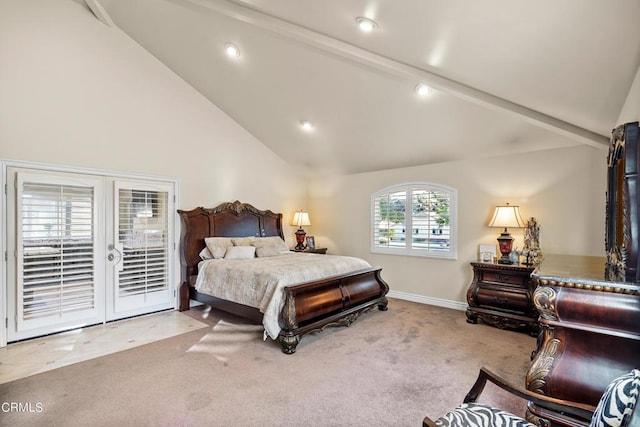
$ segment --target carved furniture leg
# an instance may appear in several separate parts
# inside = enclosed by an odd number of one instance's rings
[[[299,343],[300,339],[298,335],[289,336],[285,336],[281,335],[279,338],[280,343],[282,348],[282,352],[286,354],[294,354]]]
[[[179,311],[185,311],[190,310],[190,297],[189,293],[190,289],[190,286],[188,282],[183,282],[180,287],[179,292],[180,300],[179,307]]]

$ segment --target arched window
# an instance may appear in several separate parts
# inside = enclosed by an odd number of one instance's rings
[[[371,252],[380,253],[457,259],[456,235],[457,227],[457,190],[442,185],[418,182],[402,184],[386,188],[371,195]]]

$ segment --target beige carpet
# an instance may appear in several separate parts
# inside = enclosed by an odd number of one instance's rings
[[[263,342],[261,328],[236,317],[217,313],[206,319],[213,326],[154,343],[0,385],[0,425],[23,426],[259,426],[420,426],[425,414],[435,418],[459,403],[473,383],[480,367],[485,366],[522,386],[536,340],[524,333],[499,330],[482,324],[469,325],[463,312],[391,299],[388,312],[370,311],[348,328],[330,328],[302,339],[295,355],[284,355],[274,341]],[[489,389],[486,398],[489,403],[498,403],[503,397]],[[6,403],[20,404],[19,410],[6,412]]]

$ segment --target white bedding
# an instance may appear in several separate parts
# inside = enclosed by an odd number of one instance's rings
[[[284,287],[369,268],[370,264],[359,258],[329,255],[290,252],[282,255],[262,258],[242,259],[212,259],[200,262],[195,288],[199,292],[257,308],[264,314],[263,323],[265,330],[265,340],[267,335],[273,339],[277,338],[280,332],[278,317],[284,303],[283,292]]]

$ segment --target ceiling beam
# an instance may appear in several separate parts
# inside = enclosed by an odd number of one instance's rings
[[[367,50],[306,28],[274,16],[238,1],[220,0],[168,0],[181,6],[194,7],[202,11],[218,13],[295,40],[320,49],[331,54],[398,76],[411,79],[470,102],[489,108],[515,115],[528,122],[593,147],[606,148],[609,144],[609,136],[599,134],[543,113],[512,102],[453,80],[441,75]]]
[[[104,24],[110,27],[116,27],[113,21],[102,5],[100,4],[98,0],[85,0],[85,4],[86,4],[97,19]]]

